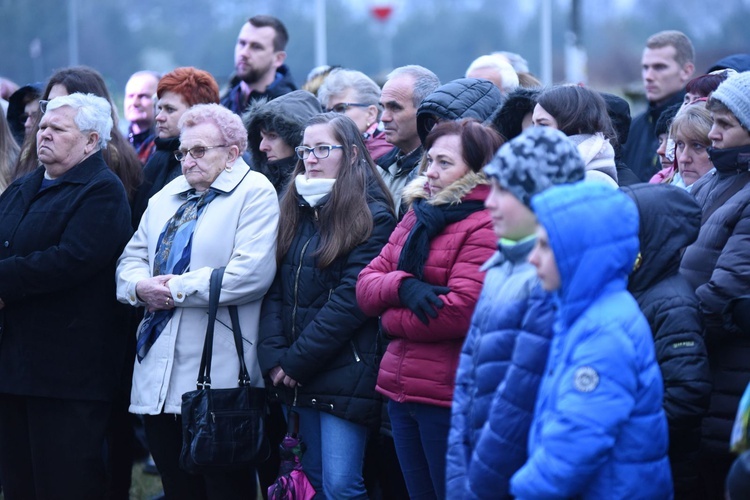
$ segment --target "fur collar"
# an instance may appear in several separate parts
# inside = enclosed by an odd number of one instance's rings
[[[427,199],[428,203],[434,205],[457,204],[461,202],[466,196],[470,192],[479,185],[489,185],[489,181],[483,172],[470,172],[448,186],[431,198],[425,186],[427,182],[427,178],[424,174],[418,177],[404,187],[403,194],[403,200],[409,207],[416,199]]]

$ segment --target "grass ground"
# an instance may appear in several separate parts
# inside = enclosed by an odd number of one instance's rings
[[[143,463],[141,462],[135,464],[133,468],[131,488],[130,491],[130,500],[149,500],[155,497],[162,492],[161,478],[157,475],[145,474],[143,472]]]

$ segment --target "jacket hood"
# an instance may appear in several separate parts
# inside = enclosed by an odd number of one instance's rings
[[[456,120],[462,118],[474,118],[483,123],[503,102],[502,92],[491,82],[483,79],[467,78],[462,78],[447,83],[441,86],[423,100],[417,111],[417,129],[420,139],[423,145],[429,131],[427,127],[429,115],[448,120]]]
[[[639,292],[649,288],[665,278],[678,272],[683,249],[694,242],[699,235],[702,211],[694,196],[682,188],[667,184],[648,184],[644,183],[621,188],[636,204],[640,221],[639,233],[640,249],[640,266],[631,273],[628,289],[632,292]]]
[[[630,106],[626,100],[616,95],[604,92],[599,92],[605,102],[608,114],[612,122],[618,144],[615,150],[616,156],[619,157],[619,152],[620,146],[625,144],[628,138],[631,122]]]
[[[486,176],[482,173],[469,172],[465,175],[440,191],[434,197],[430,197],[429,191],[425,187],[428,180],[426,176],[422,175],[413,180],[404,187],[403,194],[403,202],[410,206],[417,199],[427,199],[429,204],[436,205],[458,204],[473,190],[477,187],[483,185],[488,186],[489,182]]]
[[[540,223],[546,228],[551,248],[554,253],[561,282],[560,288],[556,293],[560,301],[559,318],[569,327],[588,306],[605,292],[625,290],[628,276],[634,265],[639,248],[638,235],[638,213],[633,201],[617,189],[601,183],[580,182],[573,184],[555,186],[533,197],[531,203]]]
[[[25,101],[31,96],[37,99],[41,97],[44,88],[42,82],[28,84],[18,89],[8,97],[8,107],[6,115],[7,121],[13,135],[19,145],[23,142],[25,131],[24,123],[19,120],[21,116],[25,111]]]
[[[707,70],[707,74],[714,71],[728,68],[736,70],[738,72],[750,71],[750,54],[742,53],[738,53],[727,56],[717,61],[712,67]]]
[[[302,90],[296,90],[271,100],[261,99],[252,102],[242,117],[248,134],[249,149],[255,165],[262,165],[265,161],[265,155],[260,152],[261,129],[272,130],[278,133],[287,144],[294,148],[301,143],[305,125],[311,117],[322,112],[320,104],[316,97],[310,92]]]
[[[505,101],[501,107],[495,110],[487,121],[508,141],[521,134],[523,118],[527,114],[533,112],[538,96],[542,90],[541,89],[520,87],[509,93]]]

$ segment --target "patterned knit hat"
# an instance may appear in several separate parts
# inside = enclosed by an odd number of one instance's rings
[[[726,107],[730,109],[740,123],[745,129],[750,130],[750,71],[746,71],[729,77],[728,79],[721,83],[711,96],[711,99],[715,99],[723,103]]]
[[[529,128],[500,148],[492,160],[483,170],[487,176],[497,180],[500,186],[512,193],[529,208],[531,197],[545,190],[553,185],[576,182],[584,179],[585,171],[584,162],[574,144],[561,131],[541,125]]]

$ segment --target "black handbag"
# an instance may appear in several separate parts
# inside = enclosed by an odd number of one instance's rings
[[[237,388],[211,389],[210,374],[215,323],[224,268],[213,269],[210,283],[208,324],[197,382],[197,390],[183,394],[181,407],[182,417],[183,444],[180,456],[180,466],[188,472],[198,473],[222,470],[236,470],[255,466],[266,460],[270,453],[270,446],[265,431],[264,421],[267,410],[265,389],[251,386],[249,374],[245,362],[237,306],[228,306],[240,367]]]

